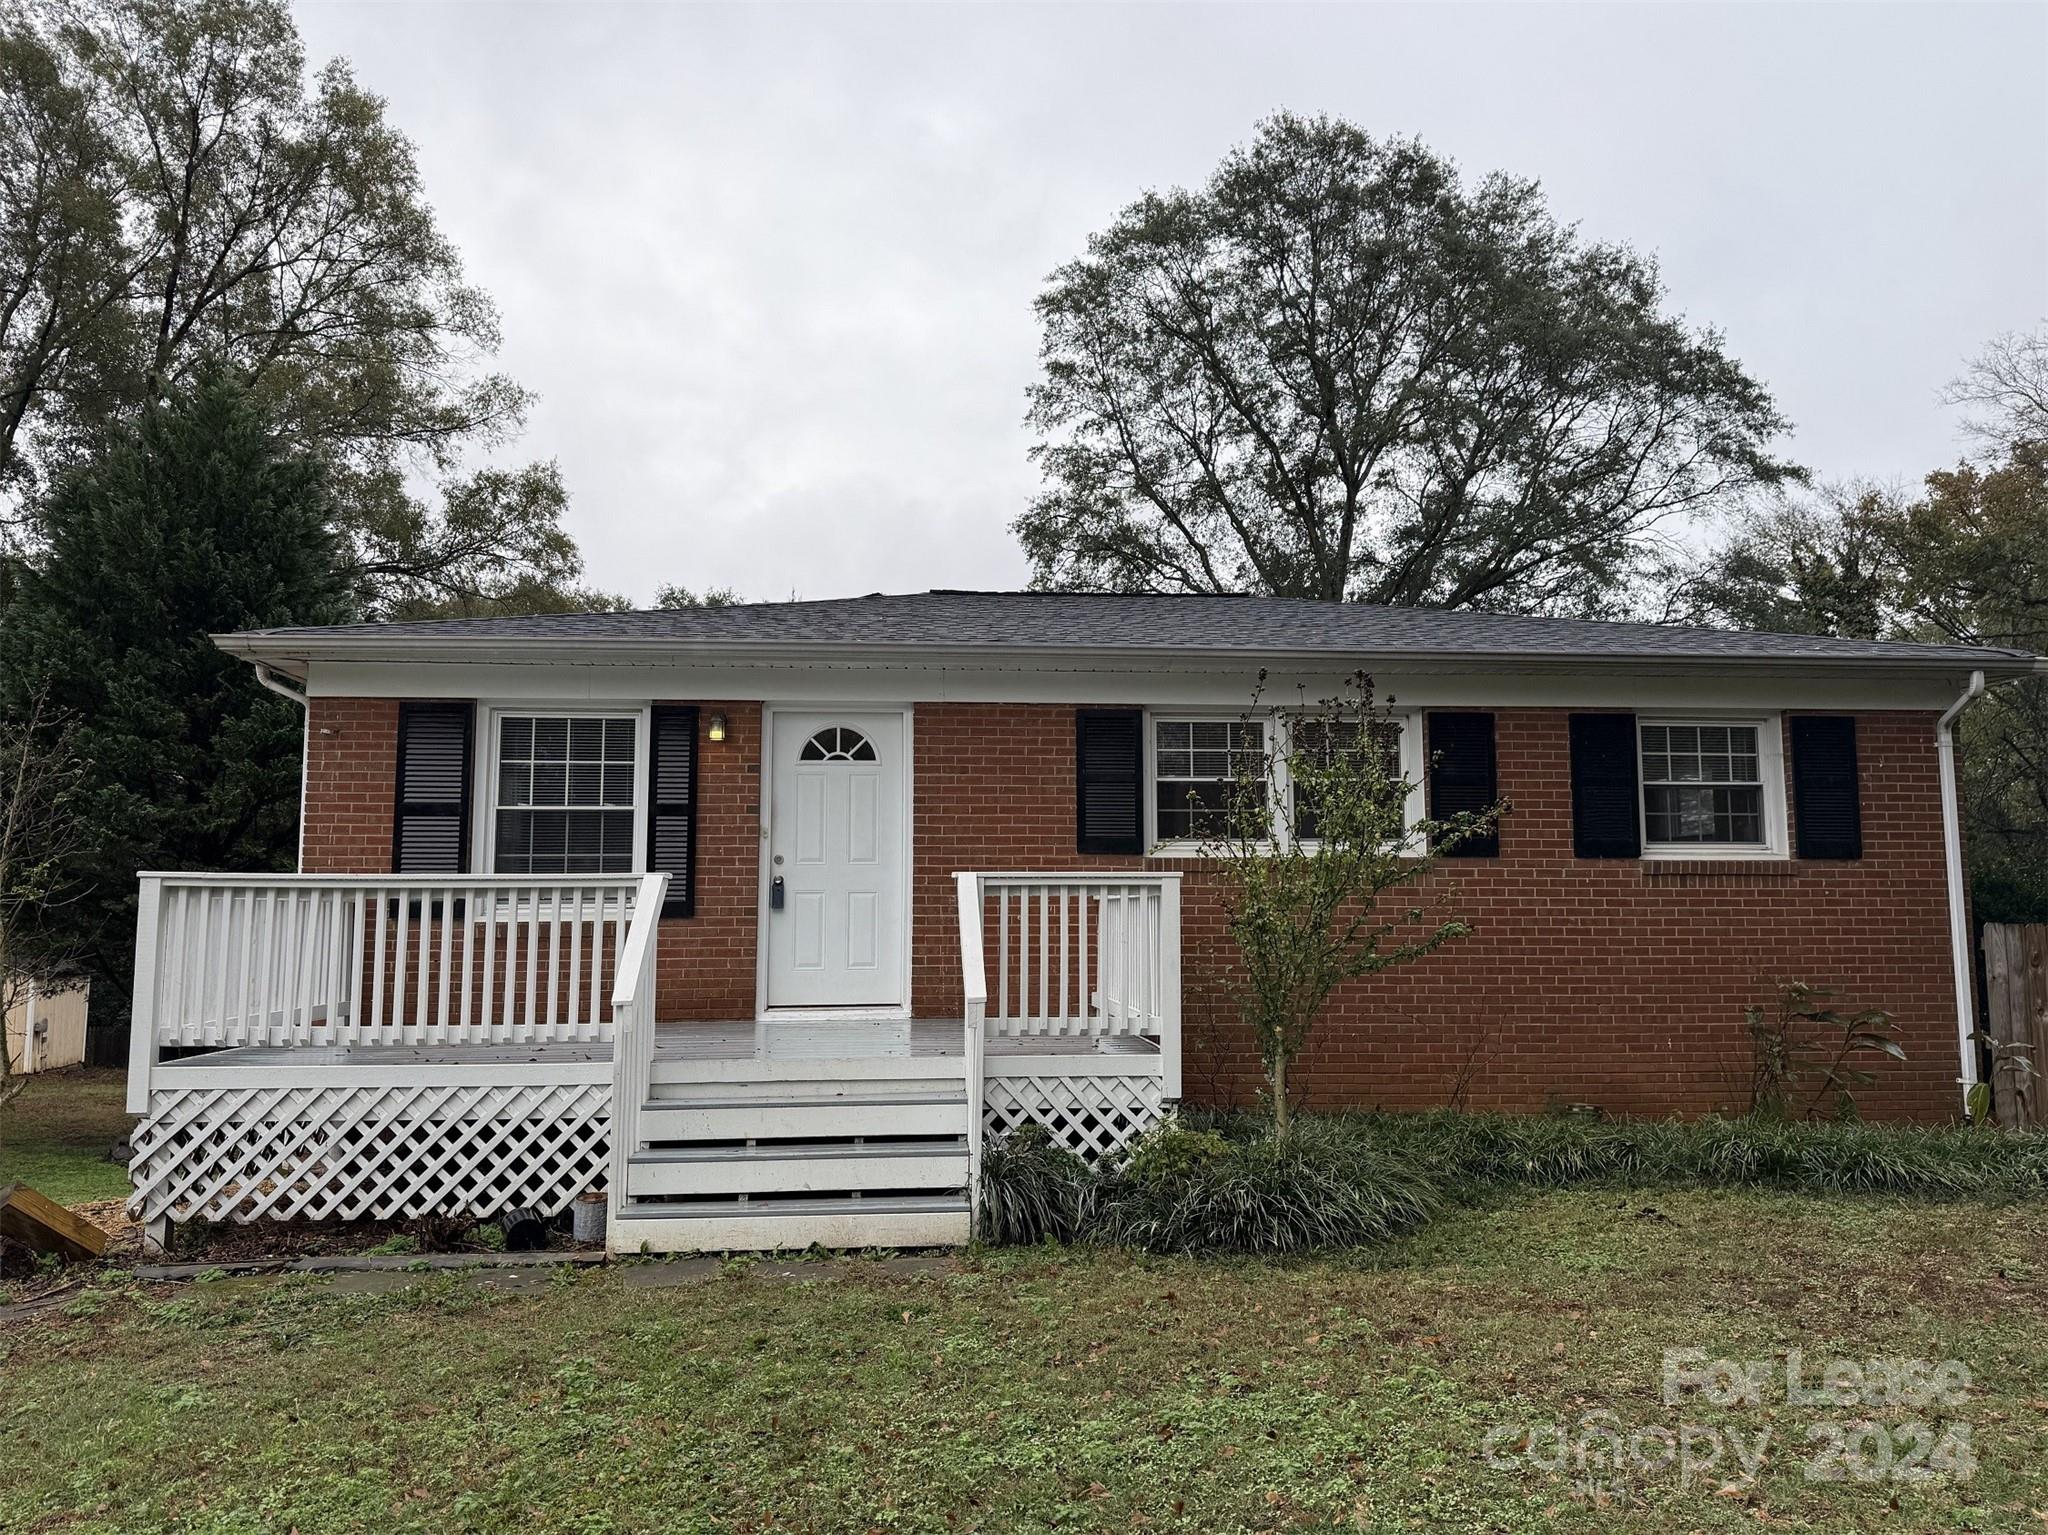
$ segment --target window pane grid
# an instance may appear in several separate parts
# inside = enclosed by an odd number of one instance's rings
[[[1292,738],[1294,754],[1328,766],[1337,751],[1357,753],[1361,726],[1357,720],[1306,719],[1294,721]],[[1398,796],[1402,794],[1401,727],[1397,722],[1381,720],[1372,722],[1371,736],[1380,753],[1381,769],[1390,793]],[[1311,787],[1296,781],[1290,788],[1294,814],[1294,835],[1301,840],[1314,840],[1319,833],[1314,796]]]
[[[1646,840],[1653,843],[1765,845],[1759,729],[1755,725],[1644,723],[1640,733]]]
[[[1195,840],[1229,834],[1229,816],[1241,782],[1261,806],[1265,801],[1265,728],[1263,722],[1230,720],[1161,720],[1155,722],[1156,837],[1163,841]]]
[[[565,716],[504,716],[499,721],[495,813],[494,869],[501,874],[591,874],[632,872],[634,839],[637,718],[629,717]]]

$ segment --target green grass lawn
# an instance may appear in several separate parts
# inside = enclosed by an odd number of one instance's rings
[[[464,1276],[422,1276],[389,1295],[350,1294],[319,1278],[229,1280],[153,1290],[113,1280],[57,1310],[0,1327],[0,1528],[12,1531],[945,1531],[1365,1529],[1369,1530],[2041,1530],[2048,1505],[2048,1209],[1722,1192],[1576,1190],[1457,1210],[1375,1259],[1294,1263],[1152,1259],[1054,1248],[967,1255],[953,1273],[896,1277],[862,1261],[819,1262],[793,1283],[738,1263],[674,1289],[636,1288],[620,1267],[503,1296]],[[1882,1427],[1968,1425],[1977,1470],[1924,1480],[1808,1481],[1811,1425],[1868,1411],[1788,1406],[1779,1385],[1759,1406],[1664,1405],[1659,1384],[1666,1348],[1745,1358],[1902,1356],[1963,1361],[1975,1380],[1965,1402],[1928,1411],[1878,1407]],[[1772,1434],[1759,1475],[1626,1469],[1591,1488],[1518,1455],[1523,1430],[1606,1411],[1625,1434],[1659,1425]]]
[[[0,1111],[0,1187],[19,1180],[62,1205],[125,1198],[130,1190],[126,1167],[106,1159],[111,1145],[127,1135],[131,1122],[124,1105],[126,1073],[118,1068],[80,1068],[29,1077],[22,1093]]]

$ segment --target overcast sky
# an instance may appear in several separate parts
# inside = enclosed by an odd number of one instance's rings
[[[1051,6],[319,4],[296,7],[311,59],[344,54],[417,144],[430,199],[505,323],[500,365],[541,396],[517,456],[559,459],[592,583],[647,602],[658,582],[732,586],[753,599],[1022,584],[1028,574],[1007,526],[1035,489],[1022,413],[1038,340],[1030,305],[1043,279],[1142,188],[1197,183],[1274,108],[1341,113],[1376,134],[1416,134],[1476,175],[1495,168],[1541,179],[1558,215],[1659,257],[1676,310],[1719,329],[1798,426],[1790,452],[1826,477],[1915,477],[1956,454],[1954,414],[1937,404],[1937,389],[1988,336],[2048,317],[2048,5],[1073,5]]]

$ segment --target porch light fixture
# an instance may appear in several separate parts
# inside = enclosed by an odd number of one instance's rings
[[[709,740],[715,743],[724,741],[726,736],[726,717],[722,714],[714,714],[710,719],[707,734]]]

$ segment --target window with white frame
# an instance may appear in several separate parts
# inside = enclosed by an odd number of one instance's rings
[[[496,716],[493,784],[493,871],[508,874],[612,874],[633,872],[637,822],[638,717],[576,714],[502,713]]]
[[[1230,835],[1229,814],[1239,792],[1250,794],[1262,809],[1270,792],[1291,810],[1294,836],[1307,841],[1315,837],[1315,816],[1307,786],[1293,781],[1288,771],[1288,751],[1356,751],[1359,740],[1359,722],[1332,722],[1280,713],[1253,719],[1153,717],[1150,722],[1152,843],[1181,851]],[[1404,819],[1410,822],[1420,813],[1420,765],[1411,760],[1410,721],[1404,716],[1373,720],[1370,735],[1384,759],[1391,783],[1408,782]]]
[[[1311,717],[1290,720],[1290,761],[1297,757],[1329,763],[1340,753],[1349,756],[1357,754],[1368,735],[1365,723],[1358,719]],[[1389,795],[1403,796],[1402,723],[1396,719],[1376,719],[1370,722],[1369,738],[1379,753],[1381,768]],[[1289,785],[1294,837],[1305,842],[1317,838],[1316,812],[1310,785],[1292,778]]]
[[[1725,846],[1764,849],[1772,844],[1772,796],[1767,791],[1767,740],[1764,725],[1756,722],[1645,720],[1639,722],[1639,736],[1645,846],[1683,849]]]
[[[1162,842],[1190,842],[1227,836],[1230,830],[1230,814],[1240,792],[1251,795],[1263,806],[1266,793],[1266,722],[1258,720],[1161,718],[1153,720],[1154,838]]]

